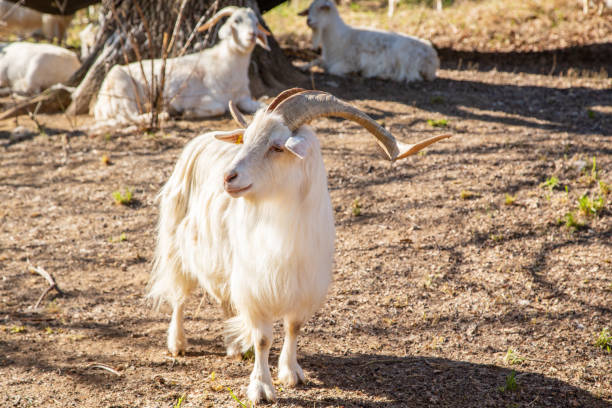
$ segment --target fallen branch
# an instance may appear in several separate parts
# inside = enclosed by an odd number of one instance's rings
[[[105,370],[117,376],[121,376],[122,375],[118,371],[111,367],[107,365],[99,363],[92,363],[85,367],[88,369],[96,368],[100,369]]]
[[[47,272],[43,268],[30,265],[30,270],[38,274],[47,280],[49,285],[43,292],[36,303],[33,309],[37,309],[42,301],[45,297],[50,291],[55,289],[59,296],[64,295],[64,292],[60,289],[52,275]]]

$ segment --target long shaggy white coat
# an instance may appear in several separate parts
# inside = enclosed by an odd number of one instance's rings
[[[215,132],[202,135],[189,142],[182,153],[170,178],[160,193],[160,216],[157,246],[150,287],[150,297],[171,303],[174,310],[168,333],[168,348],[174,355],[185,350],[186,342],[183,327],[183,302],[191,291],[199,285],[221,305],[228,319],[226,336],[228,355],[235,355],[252,345],[256,346],[256,358],[248,394],[251,401],[274,400],[275,394],[268,366],[268,356],[274,320],[283,319],[285,326],[285,340],[279,361],[279,377],[285,385],[294,385],[304,378],[296,357],[296,339],[300,326],[317,310],[324,298],[331,280],[334,244],[334,220],[327,184],[327,178],[317,138],[308,126],[304,126],[292,135],[302,139],[303,159],[287,151],[277,152],[275,146],[283,146],[291,134],[281,121],[260,121],[264,112],[259,112],[245,134],[243,145],[229,144],[216,139]],[[229,195],[224,189],[228,169],[235,169],[238,175],[231,181],[236,185],[247,186],[248,192]]]

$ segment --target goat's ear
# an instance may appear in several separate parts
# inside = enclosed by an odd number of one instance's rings
[[[309,150],[309,143],[304,137],[300,136],[290,136],[285,143],[285,148],[296,156],[301,159],[305,158]]]
[[[218,140],[229,143],[238,144],[242,144],[244,143],[243,139],[244,129],[238,129],[231,131],[223,131],[213,132],[214,137]]]

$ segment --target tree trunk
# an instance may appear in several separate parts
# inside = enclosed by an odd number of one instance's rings
[[[118,63],[124,64],[142,59],[161,58],[165,34],[167,43],[171,43],[177,19],[181,14],[181,20],[168,56],[171,57],[198,51],[213,44],[216,40],[218,25],[208,33],[193,33],[199,20],[205,20],[221,8],[231,5],[252,8],[259,17],[261,23],[265,26],[256,1],[250,0],[102,0],[102,8],[101,29],[93,52],[83,63],[82,67],[69,79],[67,86],[76,86],[68,111],[69,114],[87,113],[95,98],[105,76],[112,66]],[[256,98],[265,94],[275,94],[281,90],[304,81],[306,77],[291,65],[274,38],[270,36],[268,40],[272,51],[268,52],[258,47],[253,50],[249,74],[252,95]],[[62,96],[62,105],[67,107],[66,92],[51,91],[46,99],[49,103]],[[270,0],[265,3],[268,8],[275,1],[280,5],[280,0]],[[14,108],[23,112],[33,105]],[[7,111],[0,119],[7,116]],[[48,110],[43,106],[42,111]]]

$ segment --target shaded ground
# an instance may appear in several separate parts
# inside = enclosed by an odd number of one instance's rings
[[[403,86],[383,81],[313,75],[314,86],[350,100],[387,126],[400,140],[413,141],[446,131],[455,136],[398,165],[379,159],[372,138],[353,124],[331,119],[317,120],[335,213],[337,234],[333,284],[323,308],[308,322],[299,341],[299,358],[309,382],[295,389],[278,388],[279,407],[335,407],[612,407],[612,355],[594,344],[604,327],[612,328],[612,207],[604,186],[612,184],[612,93],[607,75],[593,75],[580,71],[548,76],[549,61],[530,60],[512,72],[502,72],[507,59],[497,56],[487,68],[473,60],[446,60],[436,82]],[[153,249],[157,210],[154,200],[186,141],[205,130],[233,128],[229,117],[197,122],[175,122],[156,134],[107,135],[91,137],[75,129],[92,120],[85,116],[70,120],[62,115],[38,115],[44,134],[26,117],[0,123],[0,406],[172,407],[184,395],[181,407],[238,406],[230,392],[243,399],[252,362],[225,359],[220,311],[199,293],[188,304],[186,325],[190,342],[188,355],[174,360],[164,353],[168,310],[155,311],[143,300]],[[60,298],[51,292],[36,310],[33,306],[48,284],[28,266],[40,266],[52,274],[66,294]],[[578,199],[585,195],[595,201],[602,197],[603,209],[588,217],[578,209]],[[130,206],[114,205],[112,193],[131,188],[135,202]],[[275,366],[280,349],[279,327],[270,362]],[[583,226],[574,231],[565,225],[568,212]],[[19,137],[9,135],[17,124],[34,131]],[[509,375],[519,385],[515,391],[506,387]],[[445,119],[446,127],[433,127],[428,121]],[[556,188],[541,185],[554,176],[558,179]],[[98,363],[114,368],[120,376],[94,366]]]

